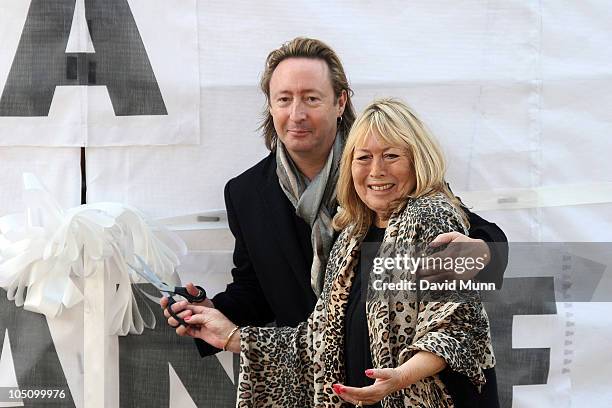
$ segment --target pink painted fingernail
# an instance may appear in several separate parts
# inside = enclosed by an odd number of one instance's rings
[[[183,319],[186,321],[190,320],[192,316],[187,316]]]
[[[339,394],[343,392],[343,390],[341,386],[342,385],[337,384],[333,384],[333,386],[332,386],[334,390],[337,394]]]
[[[374,372],[372,369],[369,369],[365,370],[366,377],[367,376],[372,376]]]

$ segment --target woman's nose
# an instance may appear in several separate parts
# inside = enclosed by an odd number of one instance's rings
[[[383,157],[374,157],[371,163],[372,163],[370,169],[370,176],[378,178],[384,176],[385,174],[385,164],[382,158]]]

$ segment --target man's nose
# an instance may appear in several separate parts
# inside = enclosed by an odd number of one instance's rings
[[[292,104],[291,106],[290,119],[296,122],[298,122],[305,119],[306,116],[305,107],[301,100],[300,100],[296,98]]]

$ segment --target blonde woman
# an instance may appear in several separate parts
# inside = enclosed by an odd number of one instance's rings
[[[424,407],[498,406],[488,319],[476,292],[463,293],[463,302],[427,302],[415,291],[407,291],[400,297],[394,295],[365,298],[363,288],[368,286],[374,253],[360,257],[360,249],[374,245],[382,250],[415,255],[420,243],[428,243],[441,233],[453,231],[467,231],[466,219],[457,200],[446,186],[444,159],[438,146],[423,124],[405,104],[393,99],[380,99],[369,105],[351,128],[343,154],[337,188],[338,201],[342,209],[334,218],[334,226],[340,233],[332,249],[327,266],[323,291],[310,318],[296,328],[236,327],[217,310],[178,303],[190,325],[188,333],[217,347],[242,353],[237,406],[242,407],[342,407],[349,403],[358,406],[407,407],[415,406]],[[416,274],[408,273],[404,277],[416,281]]]

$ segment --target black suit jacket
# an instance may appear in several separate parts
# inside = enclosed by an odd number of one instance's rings
[[[295,214],[295,209],[281,189],[276,172],[276,156],[272,153],[256,165],[227,183],[224,191],[229,227],[235,238],[233,261],[235,266],[232,270],[233,282],[228,285],[225,291],[216,295],[212,300],[216,308],[237,325],[263,326],[275,321],[278,326],[295,326],[308,318],[314,308],[317,298],[310,285],[310,271],[312,260],[312,250],[310,246],[310,227]],[[489,242],[507,242],[506,237],[499,227],[464,209],[468,214],[471,226],[469,235]],[[507,252],[499,251],[499,246],[493,246],[490,264],[479,275],[479,279],[501,283],[507,260]],[[220,351],[200,340],[195,340],[201,355],[205,356]]]

